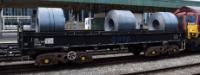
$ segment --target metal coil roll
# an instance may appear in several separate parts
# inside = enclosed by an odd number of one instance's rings
[[[38,18],[37,16],[38,22],[38,26],[36,26],[36,30],[39,32],[60,32],[64,31],[65,19],[63,10],[60,8],[45,8],[41,7],[43,8],[38,8]]]
[[[105,31],[125,31],[132,30],[136,29],[136,25],[137,23],[136,19],[134,15],[131,11],[125,10],[112,10],[109,12],[108,13],[105,19],[104,28]]]
[[[54,26],[56,32],[59,32],[64,31],[65,27],[64,29],[65,25],[65,19],[63,10],[58,8],[52,8],[52,13],[54,18],[54,22],[55,26],[54,24],[55,28]]]
[[[163,31],[167,31],[174,32],[178,30],[178,21],[176,17],[173,13],[167,12],[156,12],[158,13],[153,13],[150,17],[150,18],[148,22],[149,27],[148,27],[150,31],[158,31],[156,30]]]

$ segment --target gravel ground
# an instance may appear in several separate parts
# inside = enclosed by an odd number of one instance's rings
[[[199,69],[200,71],[200,66],[193,66],[195,67],[183,68],[178,69],[174,70],[171,70],[160,73],[154,73],[148,75],[189,75],[198,74],[199,75],[200,74]]]
[[[16,74],[19,75],[117,75],[131,73],[143,71],[153,70],[158,69],[169,67],[178,66],[188,64],[200,63],[200,54],[196,54],[194,55],[190,55],[177,57],[164,59],[154,60],[147,61],[133,62],[127,62],[115,64],[104,65],[91,67],[84,67],[72,69],[63,69],[54,71],[44,72],[38,72],[28,73]],[[191,72],[193,72],[193,71],[185,69],[179,69],[181,70],[173,73],[167,73],[166,71],[166,75],[174,75],[174,74],[178,75],[187,74]],[[195,71],[199,71],[199,69],[194,68],[197,70],[193,70]],[[188,72],[188,73],[184,73],[184,72]]]

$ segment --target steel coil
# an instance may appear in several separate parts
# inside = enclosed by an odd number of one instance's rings
[[[149,26],[148,27],[150,31],[158,31],[156,30],[163,31],[167,31],[174,32],[178,30],[178,21],[175,15],[169,12],[156,12],[158,13],[154,13],[151,15],[149,20],[148,23]]]
[[[132,30],[136,29],[136,25],[137,23],[136,19],[134,15],[131,11],[125,10],[112,10],[109,12],[108,13],[105,19],[104,28],[105,31],[123,31]]]
[[[50,21],[51,23],[50,18],[49,14],[50,15],[48,8],[38,8],[38,14],[37,12],[38,18],[37,17],[38,21],[38,26],[36,27],[36,31],[37,29],[39,33],[41,30],[41,32],[45,31],[49,31],[50,29],[49,25],[51,25]],[[45,29],[45,27],[46,27],[46,28]]]
[[[36,26],[36,30],[39,32],[59,32],[64,31],[65,19],[63,10],[60,8],[38,8],[38,26]]]
[[[64,31],[65,23],[65,19],[63,10],[59,8],[52,8],[52,10],[51,8],[54,19],[54,24],[55,32],[59,32]]]

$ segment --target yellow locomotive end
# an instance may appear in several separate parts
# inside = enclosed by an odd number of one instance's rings
[[[190,39],[194,38],[198,38],[199,34],[198,25],[195,23],[188,23],[187,28],[187,38]]]

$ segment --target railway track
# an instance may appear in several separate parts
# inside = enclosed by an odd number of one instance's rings
[[[82,64],[78,64],[70,63],[66,65],[65,64],[50,66],[42,67],[38,67],[34,66],[34,64],[33,63],[27,64],[23,65],[25,64],[16,65],[0,66],[0,74],[6,74],[4,75],[14,74],[18,74],[32,72],[36,73],[38,72],[42,72],[49,71],[47,72],[60,70],[67,69],[72,69],[87,68],[107,65],[116,64],[127,62],[135,62],[144,61],[146,60],[142,59],[143,57],[126,56],[125,56],[124,57],[120,57],[108,58],[95,59],[93,62]],[[134,58],[136,60],[130,60]],[[119,61],[120,60],[122,61]]]
[[[169,67],[159,69],[144,71],[139,72],[124,74],[125,75],[150,75],[159,74],[157,73],[161,74],[165,74],[165,72],[175,71],[178,70],[182,69],[186,69],[194,68],[195,67],[200,68],[200,63],[194,63],[196,64],[191,64],[183,65],[179,66]],[[191,69],[191,70],[192,70],[193,69]],[[199,72],[199,74],[200,74],[200,73]]]
[[[26,64],[16,65],[0,66],[0,74],[6,75],[15,74],[20,74],[39,73],[46,72],[44,73],[53,72],[59,72],[63,70],[69,71],[73,70],[80,71],[83,69],[91,69],[101,67],[112,67],[112,65],[118,65],[128,63],[134,64],[139,63],[157,61],[168,59],[178,58],[183,56],[188,56],[196,54],[199,54],[197,53],[187,53],[187,52],[179,55],[171,56],[165,56],[154,58],[148,58],[141,56],[140,57],[136,56],[128,56],[120,57],[108,58],[96,59],[92,62],[91,63],[79,64],[68,64],[66,65],[64,64],[52,66],[42,67],[37,67],[32,64],[34,63]],[[138,72],[130,73],[129,71],[129,74],[146,74],[150,73],[159,72],[159,71],[160,70],[154,70],[150,71]],[[187,66],[182,66],[183,67],[187,67],[192,66],[199,65],[200,63],[195,63],[197,64],[191,64]],[[167,68],[165,69],[161,69],[160,71],[167,71],[165,70],[169,69],[171,68]],[[181,66],[176,66],[177,67],[172,68],[172,69],[181,68]],[[126,73],[121,73],[124,74]],[[65,75],[67,74],[62,74]],[[121,68],[123,68],[122,66]]]

